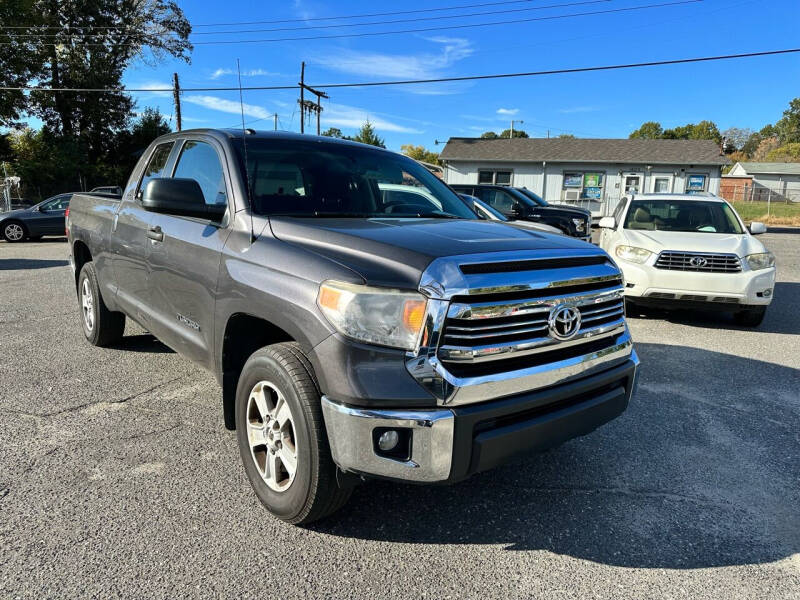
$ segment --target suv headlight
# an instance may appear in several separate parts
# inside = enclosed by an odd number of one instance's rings
[[[334,281],[327,281],[320,286],[317,302],[328,321],[342,334],[358,341],[409,350],[413,350],[416,346],[423,326],[427,301],[425,297],[417,292],[375,287]]]
[[[653,253],[643,248],[635,247],[624,245],[620,245],[616,247],[615,252],[616,256],[629,262],[638,263],[645,263]]]
[[[572,222],[573,222],[575,226],[577,231],[581,232],[585,231],[585,223],[584,219],[576,218],[572,218]]]
[[[751,270],[760,270],[775,266],[775,256],[770,252],[766,252],[764,253],[759,253],[746,256],[747,262]]]

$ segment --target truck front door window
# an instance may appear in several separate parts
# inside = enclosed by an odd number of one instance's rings
[[[227,200],[225,181],[222,167],[217,153],[212,146],[204,142],[191,140],[186,142],[182,149],[173,177],[180,178],[194,179],[201,187],[206,204],[225,204]]]
[[[147,183],[152,179],[161,177],[174,144],[172,141],[168,143],[159,144],[155,149],[147,165],[144,170],[139,186],[138,192],[143,191]]]

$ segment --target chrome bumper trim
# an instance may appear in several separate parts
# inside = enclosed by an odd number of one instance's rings
[[[342,470],[421,482],[445,481],[449,476],[452,462],[454,419],[452,411],[445,409],[423,410],[363,409],[344,405],[322,396],[322,407],[328,438],[334,461]],[[408,428],[412,430],[412,448],[410,461],[402,461],[380,456],[374,451],[373,430],[379,428]]]

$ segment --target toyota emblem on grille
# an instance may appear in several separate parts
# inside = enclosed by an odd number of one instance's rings
[[[552,310],[548,322],[550,335],[555,338],[561,340],[567,340],[575,336],[580,328],[581,322],[581,313],[575,306],[559,305]]]
[[[706,266],[708,262],[706,258],[700,256],[696,256],[691,258],[689,262],[691,266],[699,268]]]

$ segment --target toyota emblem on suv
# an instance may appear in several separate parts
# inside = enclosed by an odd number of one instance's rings
[[[691,266],[701,268],[706,266],[708,261],[705,257],[696,256],[691,258],[689,262]]]
[[[575,336],[580,328],[581,320],[581,312],[574,306],[561,305],[554,308],[551,313],[548,322],[550,335],[555,338],[561,340],[567,340]]]

